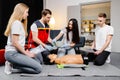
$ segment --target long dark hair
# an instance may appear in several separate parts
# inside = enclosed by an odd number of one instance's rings
[[[67,39],[69,42],[69,35],[68,34],[71,30],[72,32],[73,35],[72,36],[72,42],[75,43],[79,43],[79,38],[80,40],[79,36],[78,23],[76,19],[72,18],[71,18],[68,23],[67,28],[66,26],[67,32]],[[72,30],[70,29],[69,28],[69,22],[72,21],[73,22],[72,26]]]

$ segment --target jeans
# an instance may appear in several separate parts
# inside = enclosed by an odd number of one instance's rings
[[[15,66],[17,66],[17,68],[21,69],[23,72],[37,74],[41,72],[42,71],[42,67],[40,63],[40,61],[37,57],[33,58],[31,58],[19,52],[15,51],[7,51],[5,54],[5,59],[11,63]]]
[[[61,57],[67,54],[76,54],[74,48],[72,48],[67,50],[64,48],[59,48],[58,51],[57,55],[59,56],[57,57]]]

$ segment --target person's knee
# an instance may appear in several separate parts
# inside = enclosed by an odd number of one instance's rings
[[[42,70],[37,70],[36,73],[37,74],[41,73]]]
[[[42,66],[40,65],[41,66],[37,66],[36,69],[36,74],[38,74],[42,72]]]
[[[104,65],[105,62],[104,61],[96,60],[94,61],[94,65],[100,66]]]

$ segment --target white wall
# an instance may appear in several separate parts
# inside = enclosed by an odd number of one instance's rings
[[[60,29],[66,26],[67,22],[67,7],[70,6],[75,5],[79,5],[81,3],[91,2],[96,1],[107,1],[105,0],[47,0],[43,1],[46,2],[43,4],[47,5],[43,7],[50,9],[53,13],[53,17],[54,16],[56,22],[55,25],[55,29]]]
[[[116,52],[120,52],[120,0],[112,0],[111,7],[111,24],[114,28],[114,32],[115,30],[114,34],[112,47],[112,51]]]
[[[69,6],[82,4],[87,3],[97,2],[98,1],[98,2],[101,1],[99,2],[104,1],[111,1],[111,23],[115,30],[114,39],[113,37],[112,51],[115,52],[120,52],[120,26],[119,28],[120,24],[120,19],[119,21],[120,17],[120,14],[119,16],[120,12],[120,0],[47,0],[45,2],[45,6],[43,7],[50,9],[53,13],[53,15],[55,19],[56,23],[55,25],[56,29],[60,29],[66,26],[67,22],[67,7]]]

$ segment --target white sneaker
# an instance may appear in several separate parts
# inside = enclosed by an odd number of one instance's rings
[[[110,60],[110,55],[109,55],[106,61],[106,63],[110,63],[111,59]]]
[[[8,75],[12,73],[12,67],[10,62],[6,61],[5,64],[5,69],[4,70],[5,74],[9,74]]]

